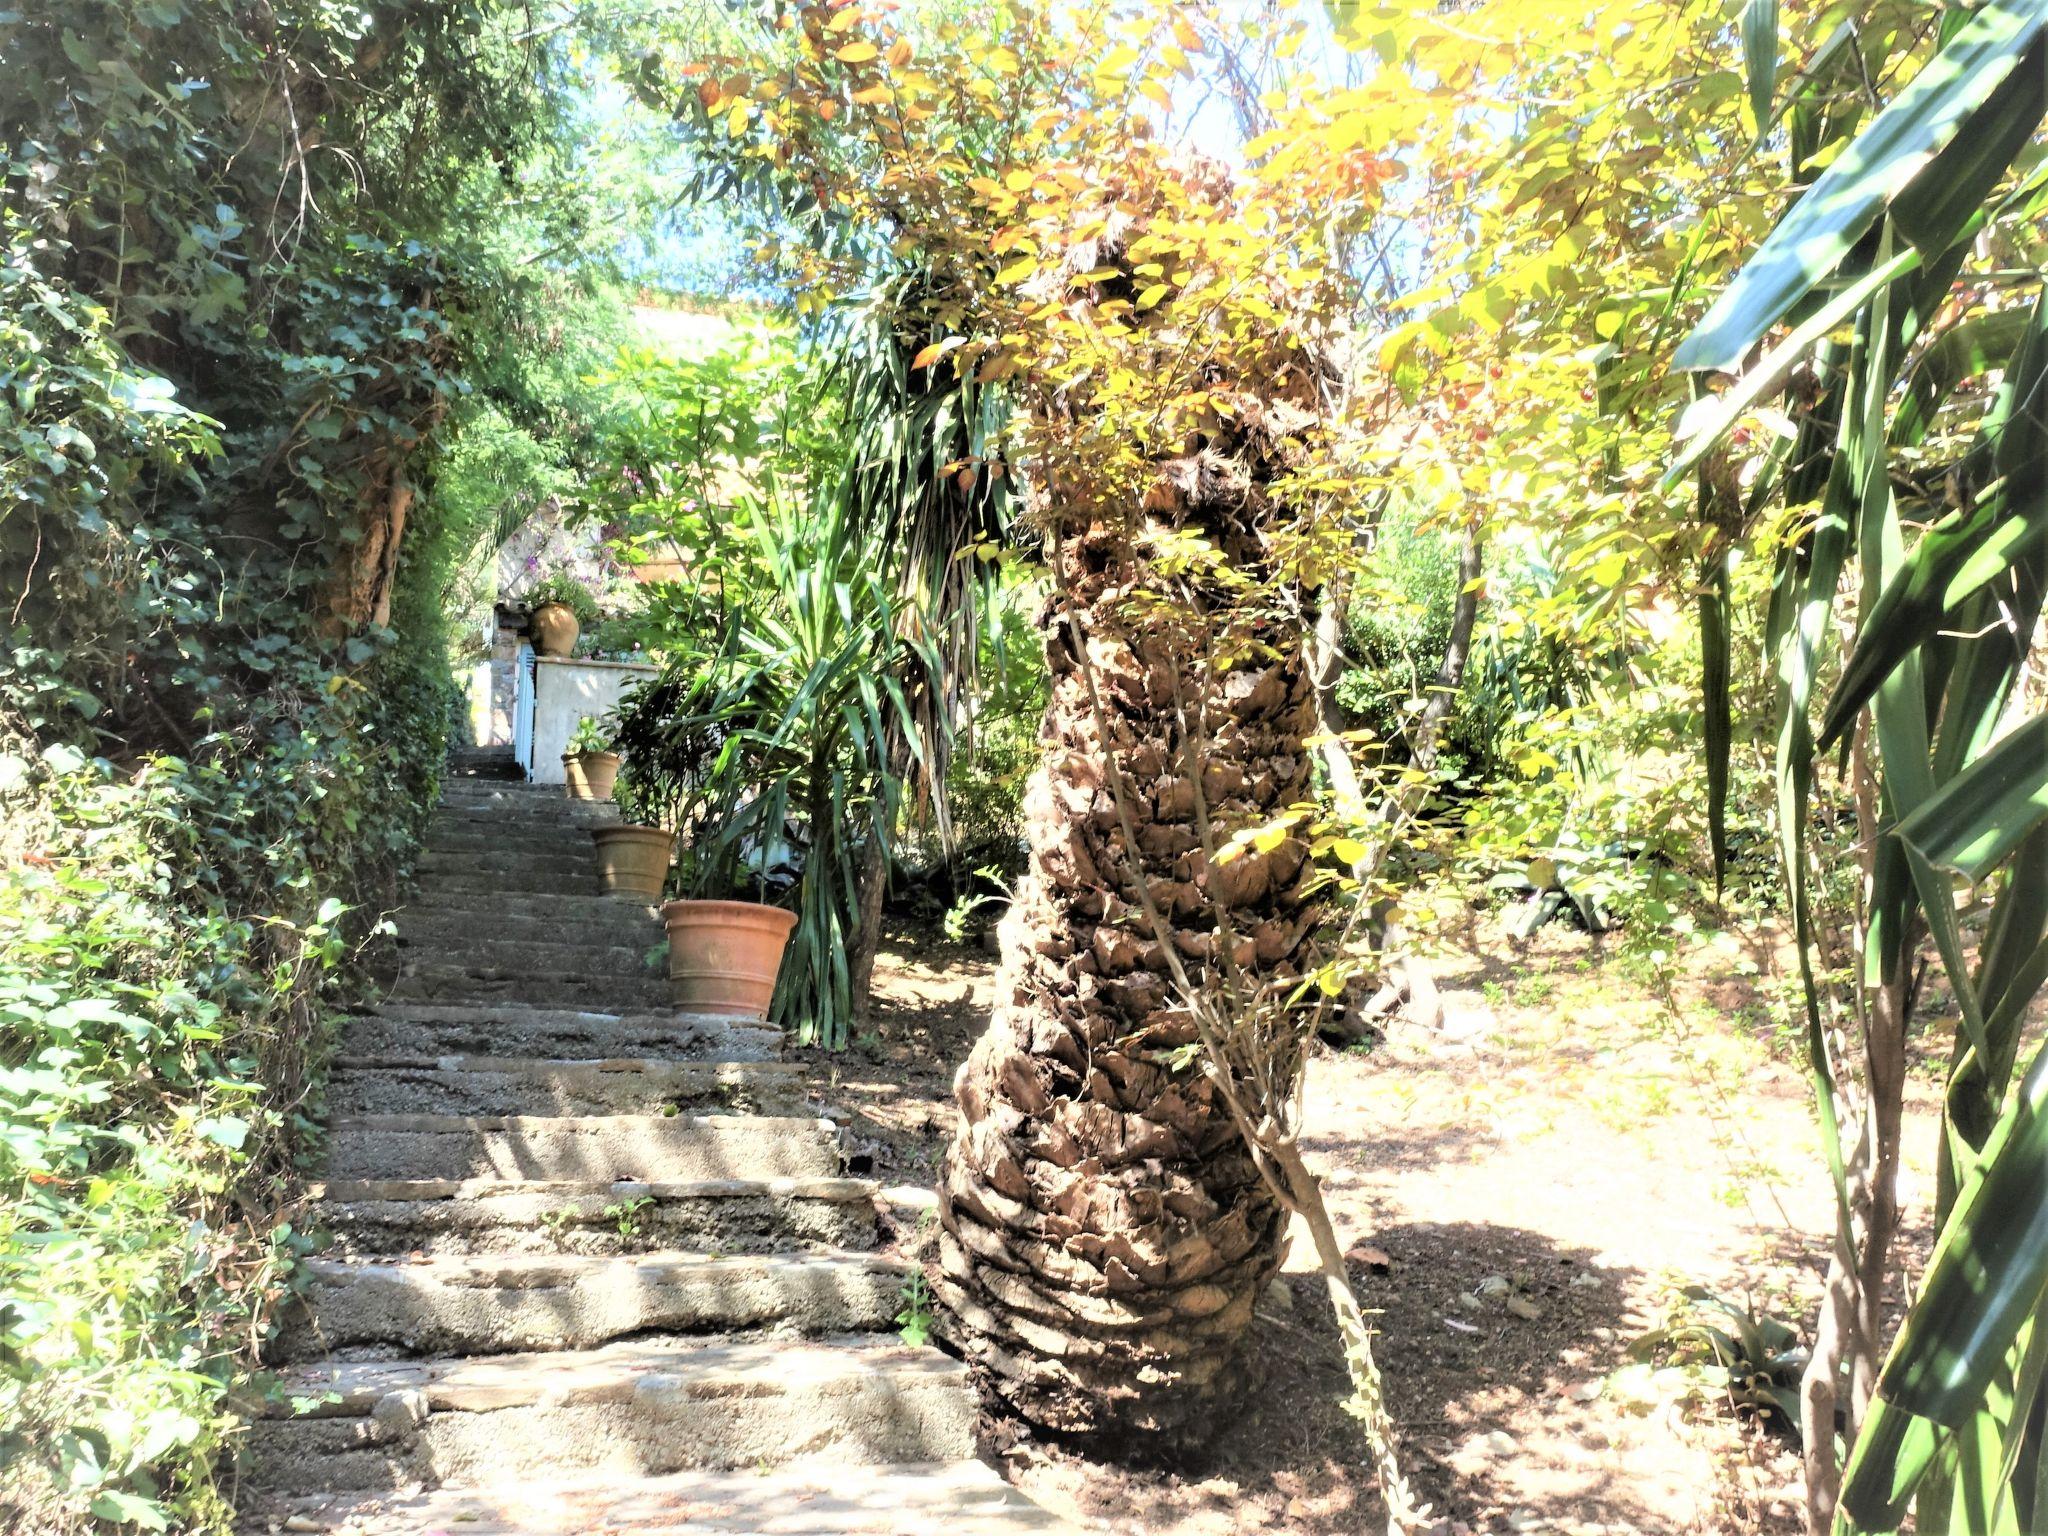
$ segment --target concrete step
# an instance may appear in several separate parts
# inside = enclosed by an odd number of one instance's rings
[[[624,1012],[658,1010],[670,1000],[670,987],[665,978],[644,970],[608,972],[596,965],[573,971],[507,969],[503,966],[444,963],[407,957],[388,997],[392,1002],[459,1003],[516,1002],[530,1007]]]
[[[600,1473],[616,1477],[781,1463],[810,1455],[857,1463],[960,1461],[973,1455],[976,1408],[965,1366],[931,1349],[908,1349],[892,1340],[858,1336],[827,1342],[708,1343],[640,1339],[586,1351],[507,1355],[437,1362],[354,1362],[292,1368],[281,1374],[282,1395],[250,1429],[247,1449],[255,1487],[285,1493],[474,1485],[513,1487],[537,1474]],[[310,1412],[289,1418],[297,1402]]]
[[[534,1007],[522,1002],[414,1003],[395,1001],[349,1020],[343,1034],[343,1051],[350,1055],[405,1056],[468,1054],[567,1059],[645,1057],[673,1060],[751,1061],[772,1059],[780,1053],[781,1031],[739,1021],[666,1009],[606,1010]]]
[[[666,940],[659,926],[641,930],[631,942],[619,942],[620,934],[608,935],[605,943],[587,943],[549,929],[545,938],[507,935],[494,928],[481,933],[474,929],[459,937],[419,933],[401,919],[399,935],[401,958],[416,964],[490,972],[518,973],[531,972],[642,976],[663,980],[666,976]]]
[[[346,1531],[358,1536],[415,1536],[441,1530],[471,1536],[736,1536],[1008,1536],[1075,1529],[1006,1484],[993,1469],[976,1460],[941,1463],[858,1466],[797,1463],[785,1468],[686,1472],[623,1481],[611,1478],[537,1482],[528,1479],[494,1490],[446,1490],[384,1496],[318,1495],[261,1499],[245,1509],[241,1529],[253,1533],[274,1529]]]
[[[725,1253],[759,1253],[822,1246],[840,1249],[869,1249],[879,1242],[878,1187],[870,1180],[832,1177],[800,1179],[727,1179],[676,1181],[601,1181],[335,1179],[313,1186],[312,1227],[332,1234],[335,1254],[611,1254],[681,1249]],[[632,1230],[620,1231],[618,1208],[631,1205]]]
[[[301,1360],[365,1346],[393,1347],[415,1356],[589,1349],[636,1333],[726,1333],[773,1325],[807,1335],[886,1330],[900,1311],[909,1264],[874,1253],[712,1256],[674,1251],[630,1256],[588,1256],[569,1254],[481,1255],[393,1261],[314,1259],[302,1266],[310,1287],[279,1345],[278,1359]],[[637,1226],[637,1209],[622,1201],[618,1222]]]
[[[389,1179],[680,1180],[835,1176],[841,1171],[837,1127],[823,1119],[766,1116],[632,1115],[569,1117],[396,1114],[331,1118],[325,1177],[332,1179]]]
[[[640,1057],[572,1061],[514,1057],[454,1055],[438,1057],[344,1055],[336,1059],[328,1090],[328,1110],[338,1116],[416,1112],[463,1115],[589,1115],[666,1112],[667,1108],[736,1110],[801,1103],[804,1077],[798,1064],[775,1062],[673,1062]]]

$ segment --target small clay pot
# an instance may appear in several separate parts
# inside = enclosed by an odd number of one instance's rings
[[[783,955],[796,920],[794,912],[750,902],[686,900],[665,903],[661,911],[668,936],[671,999],[679,1011],[758,1020],[767,1016]]]
[[[571,655],[581,628],[574,612],[564,603],[549,601],[534,609],[530,617],[530,627],[536,652],[542,656],[561,658]]]
[[[568,798],[573,800],[610,801],[621,762],[619,754],[608,752],[585,752],[562,754]]]
[[[590,829],[595,845],[601,883],[605,894],[631,898],[650,903],[660,900],[666,883],[672,848],[672,835],[664,829],[634,825],[620,825]]]

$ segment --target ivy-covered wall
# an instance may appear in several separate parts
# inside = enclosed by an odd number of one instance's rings
[[[251,1390],[252,1365],[300,1240],[279,1214],[350,959],[407,871],[453,717],[441,617],[446,584],[474,549],[478,529],[434,489],[436,454],[470,404],[464,372],[520,279],[479,218],[546,132],[545,60],[489,0],[340,4],[320,0],[59,0],[0,12],[0,970],[0,1528],[210,1529],[223,1523],[234,1439],[231,1394]]]

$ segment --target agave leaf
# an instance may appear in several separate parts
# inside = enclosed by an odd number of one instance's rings
[[[1937,408],[1963,379],[1979,376],[2005,364],[2027,331],[2028,317],[2025,309],[2012,308],[1980,314],[1947,329],[1929,345],[1914,364],[1893,425],[1894,444],[1916,444],[1923,440]]]
[[[1846,285],[1812,313],[1719,396],[1707,397],[1687,411],[1678,431],[1681,445],[1663,479],[1667,485],[1698,463],[1758,399],[1781,383],[1802,355],[1869,301],[1874,294],[1918,268],[1922,259],[1918,251],[1908,247]]]
[[[1968,126],[1896,199],[1891,214],[1900,232],[1930,259],[1953,244],[1977,214],[2019,152],[2025,147],[2048,108],[2048,57],[2038,34],[2019,61],[1971,118]]]
[[[2038,1318],[2029,1323],[2016,1346],[2010,1404],[2003,1426],[2003,1444],[1997,1476],[2002,1514],[2009,1501],[2022,1530],[2031,1525],[2039,1504],[2035,1486],[2038,1476],[2037,1469],[2024,1467],[2030,1454],[2039,1461],[2039,1426],[2031,1412],[2048,1366],[2048,1333]],[[2025,1469],[2024,1480],[2015,1486]]]
[[[1958,1428],[1977,1410],[2024,1324],[2035,1315],[2048,1284],[2048,1048],[2038,1053],[1967,1188],[1944,1228],[1926,1273],[1920,1297],[1908,1316],[1880,1379],[1879,1396],[1889,1405],[1941,1425]]]
[[[1979,122],[1979,114],[2048,23],[2040,0],[1989,0],[1949,40],[1801,196],[1679,349],[1672,364],[1682,369],[1734,369],[1752,345],[1837,266],[1886,209],[1961,132],[1990,134],[1993,125]],[[1923,251],[1941,232],[1924,227],[1914,244]],[[1915,209],[1931,216],[1936,206],[1932,199]]]
[[[1913,1415],[1880,1396],[1873,1398],[1843,1474],[1841,1505],[1862,1531],[1888,1532],[1897,1530],[1906,1513],[1914,1492],[1946,1439],[1943,1430],[1928,1419]]]
[[[1779,52],[1779,5],[1776,0],[1747,0],[1741,19],[1741,34],[1749,99],[1759,138],[1767,131],[1770,122]]]
[[[1706,757],[1708,824],[1717,900],[1723,888],[1728,860],[1727,809],[1732,744],[1730,582],[1728,554],[1724,550],[1708,561],[1699,599],[1702,664],[1702,725]]]
[[[1999,478],[1976,506],[1948,517],[1920,540],[1910,561],[1888,582],[1859,627],[1859,639],[1826,711],[1819,739],[1823,749],[1847,729],[1856,712],[1906,655],[1935,639],[1945,620],[1968,599],[2022,563],[2040,564],[2048,553],[2048,402],[2041,399],[2048,376],[2048,295],[2036,304],[1972,456],[1988,457]]]
[[[1982,880],[2048,816],[2048,713],[2027,720],[1899,822],[1896,834],[1933,866],[1957,871],[1973,881]]]
[[[2048,940],[2042,939],[2039,921],[2034,924],[2035,944],[2011,963],[2011,970],[1985,976],[1983,994],[1989,1013],[1986,1026],[1996,1048],[2002,1039],[2017,1040],[2018,1027],[2036,994],[2048,983]],[[2036,873],[2048,864],[2048,829],[2037,828],[2032,840],[2035,859],[2031,864],[2023,857],[2016,861],[2011,877],[2016,884],[2028,887],[2025,895],[2029,905],[2040,907],[2039,894],[2048,884]]]

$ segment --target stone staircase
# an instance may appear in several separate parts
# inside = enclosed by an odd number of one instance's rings
[[[910,1266],[884,1248],[886,1196],[870,1181],[842,1176],[837,1128],[807,1108],[798,1067],[779,1060],[775,1031],[673,1012],[658,967],[662,934],[653,909],[599,894],[587,829],[611,819],[611,806],[567,802],[559,788],[519,784],[487,753],[454,762],[425,855],[417,903],[399,916],[402,974],[384,1003],[350,1023],[331,1081],[325,1182],[316,1186],[313,1225],[332,1240],[304,1269],[305,1296],[274,1347],[283,1391],[250,1428],[243,1529],[391,1533],[461,1529],[476,1536],[582,1532],[941,1533],[975,1536],[1062,1528],[974,1458],[976,1406],[963,1366],[934,1350],[904,1346],[892,1330]]]

